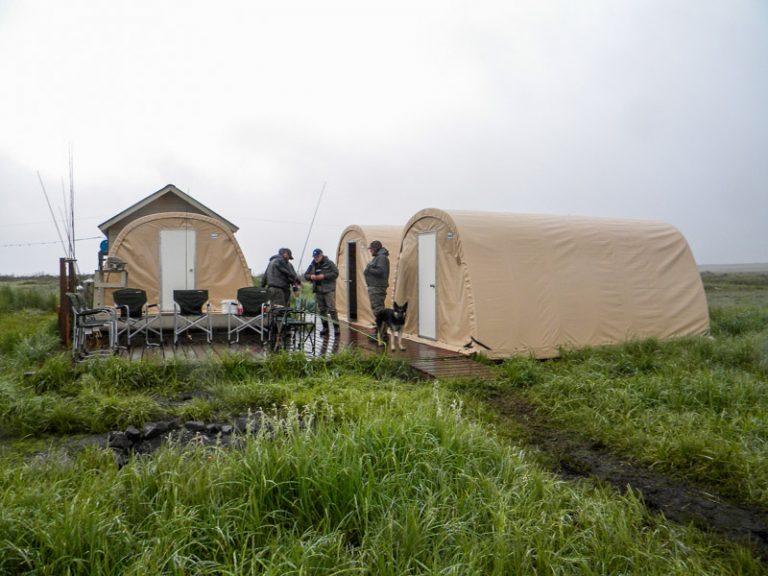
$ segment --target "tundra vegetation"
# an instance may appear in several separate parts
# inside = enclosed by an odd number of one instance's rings
[[[557,360],[511,359],[496,367],[492,381],[423,381],[412,378],[407,367],[386,356],[364,356],[349,350],[329,359],[306,360],[300,355],[279,354],[262,361],[236,354],[205,364],[130,362],[119,358],[74,365],[56,340],[53,301],[36,287],[0,282],[0,573],[9,574],[526,574],[765,574],[766,565],[749,545],[669,521],[645,507],[640,496],[589,481],[568,481],[550,472],[544,455],[526,443],[524,428],[494,410],[499,397],[521,398],[560,429],[584,436],[625,457],[768,512],[768,275],[704,275],[712,322],[712,336],[665,342],[646,340],[619,346],[566,352]],[[92,440],[106,432],[161,419],[224,421],[259,410],[270,424],[231,448],[173,444],[118,467],[111,452]]]

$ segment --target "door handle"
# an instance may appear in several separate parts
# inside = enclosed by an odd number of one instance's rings
[[[434,288],[435,288],[435,284],[430,284],[429,287]]]

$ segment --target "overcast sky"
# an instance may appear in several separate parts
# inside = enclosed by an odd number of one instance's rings
[[[64,212],[64,193],[69,194],[69,153],[73,153],[77,255],[82,272],[93,271],[101,235],[97,226],[170,182],[240,227],[237,237],[253,271],[258,274],[281,245],[293,248],[297,264],[305,241],[334,254],[341,231],[349,224],[402,224],[424,207],[664,220],[683,231],[699,264],[768,262],[768,3],[764,0],[558,0],[219,1],[0,1],[0,274],[55,273],[64,254],[37,175],[39,170],[57,217]],[[326,187],[312,231],[309,226],[324,183]]]

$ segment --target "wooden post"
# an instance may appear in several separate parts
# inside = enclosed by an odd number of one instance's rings
[[[74,292],[76,287],[75,264],[75,260],[66,258],[60,258],[59,283],[59,289],[60,293],[59,298],[58,321],[60,341],[67,347],[71,342],[71,322],[72,318],[70,302],[66,295],[67,292]]]

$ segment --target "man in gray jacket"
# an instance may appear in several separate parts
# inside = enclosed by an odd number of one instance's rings
[[[291,250],[287,248],[280,248],[277,255],[271,257],[267,268],[262,278],[262,286],[267,286],[267,295],[272,305],[282,306],[287,307],[290,302],[290,295],[292,286],[297,293],[301,285],[301,280],[290,262],[293,259]]]
[[[389,254],[387,249],[383,247],[381,241],[375,240],[370,243],[369,248],[373,258],[367,265],[364,271],[364,275],[368,289],[369,298],[372,310],[375,318],[380,311],[384,310],[389,276]]]
[[[317,248],[312,253],[313,259],[303,276],[307,280],[313,282],[313,291],[315,295],[318,312],[321,317],[322,328],[320,336],[329,336],[329,327],[328,318],[332,319],[335,335],[339,336],[340,328],[335,301],[336,281],[339,274],[338,269],[334,262],[322,253],[321,249]]]

